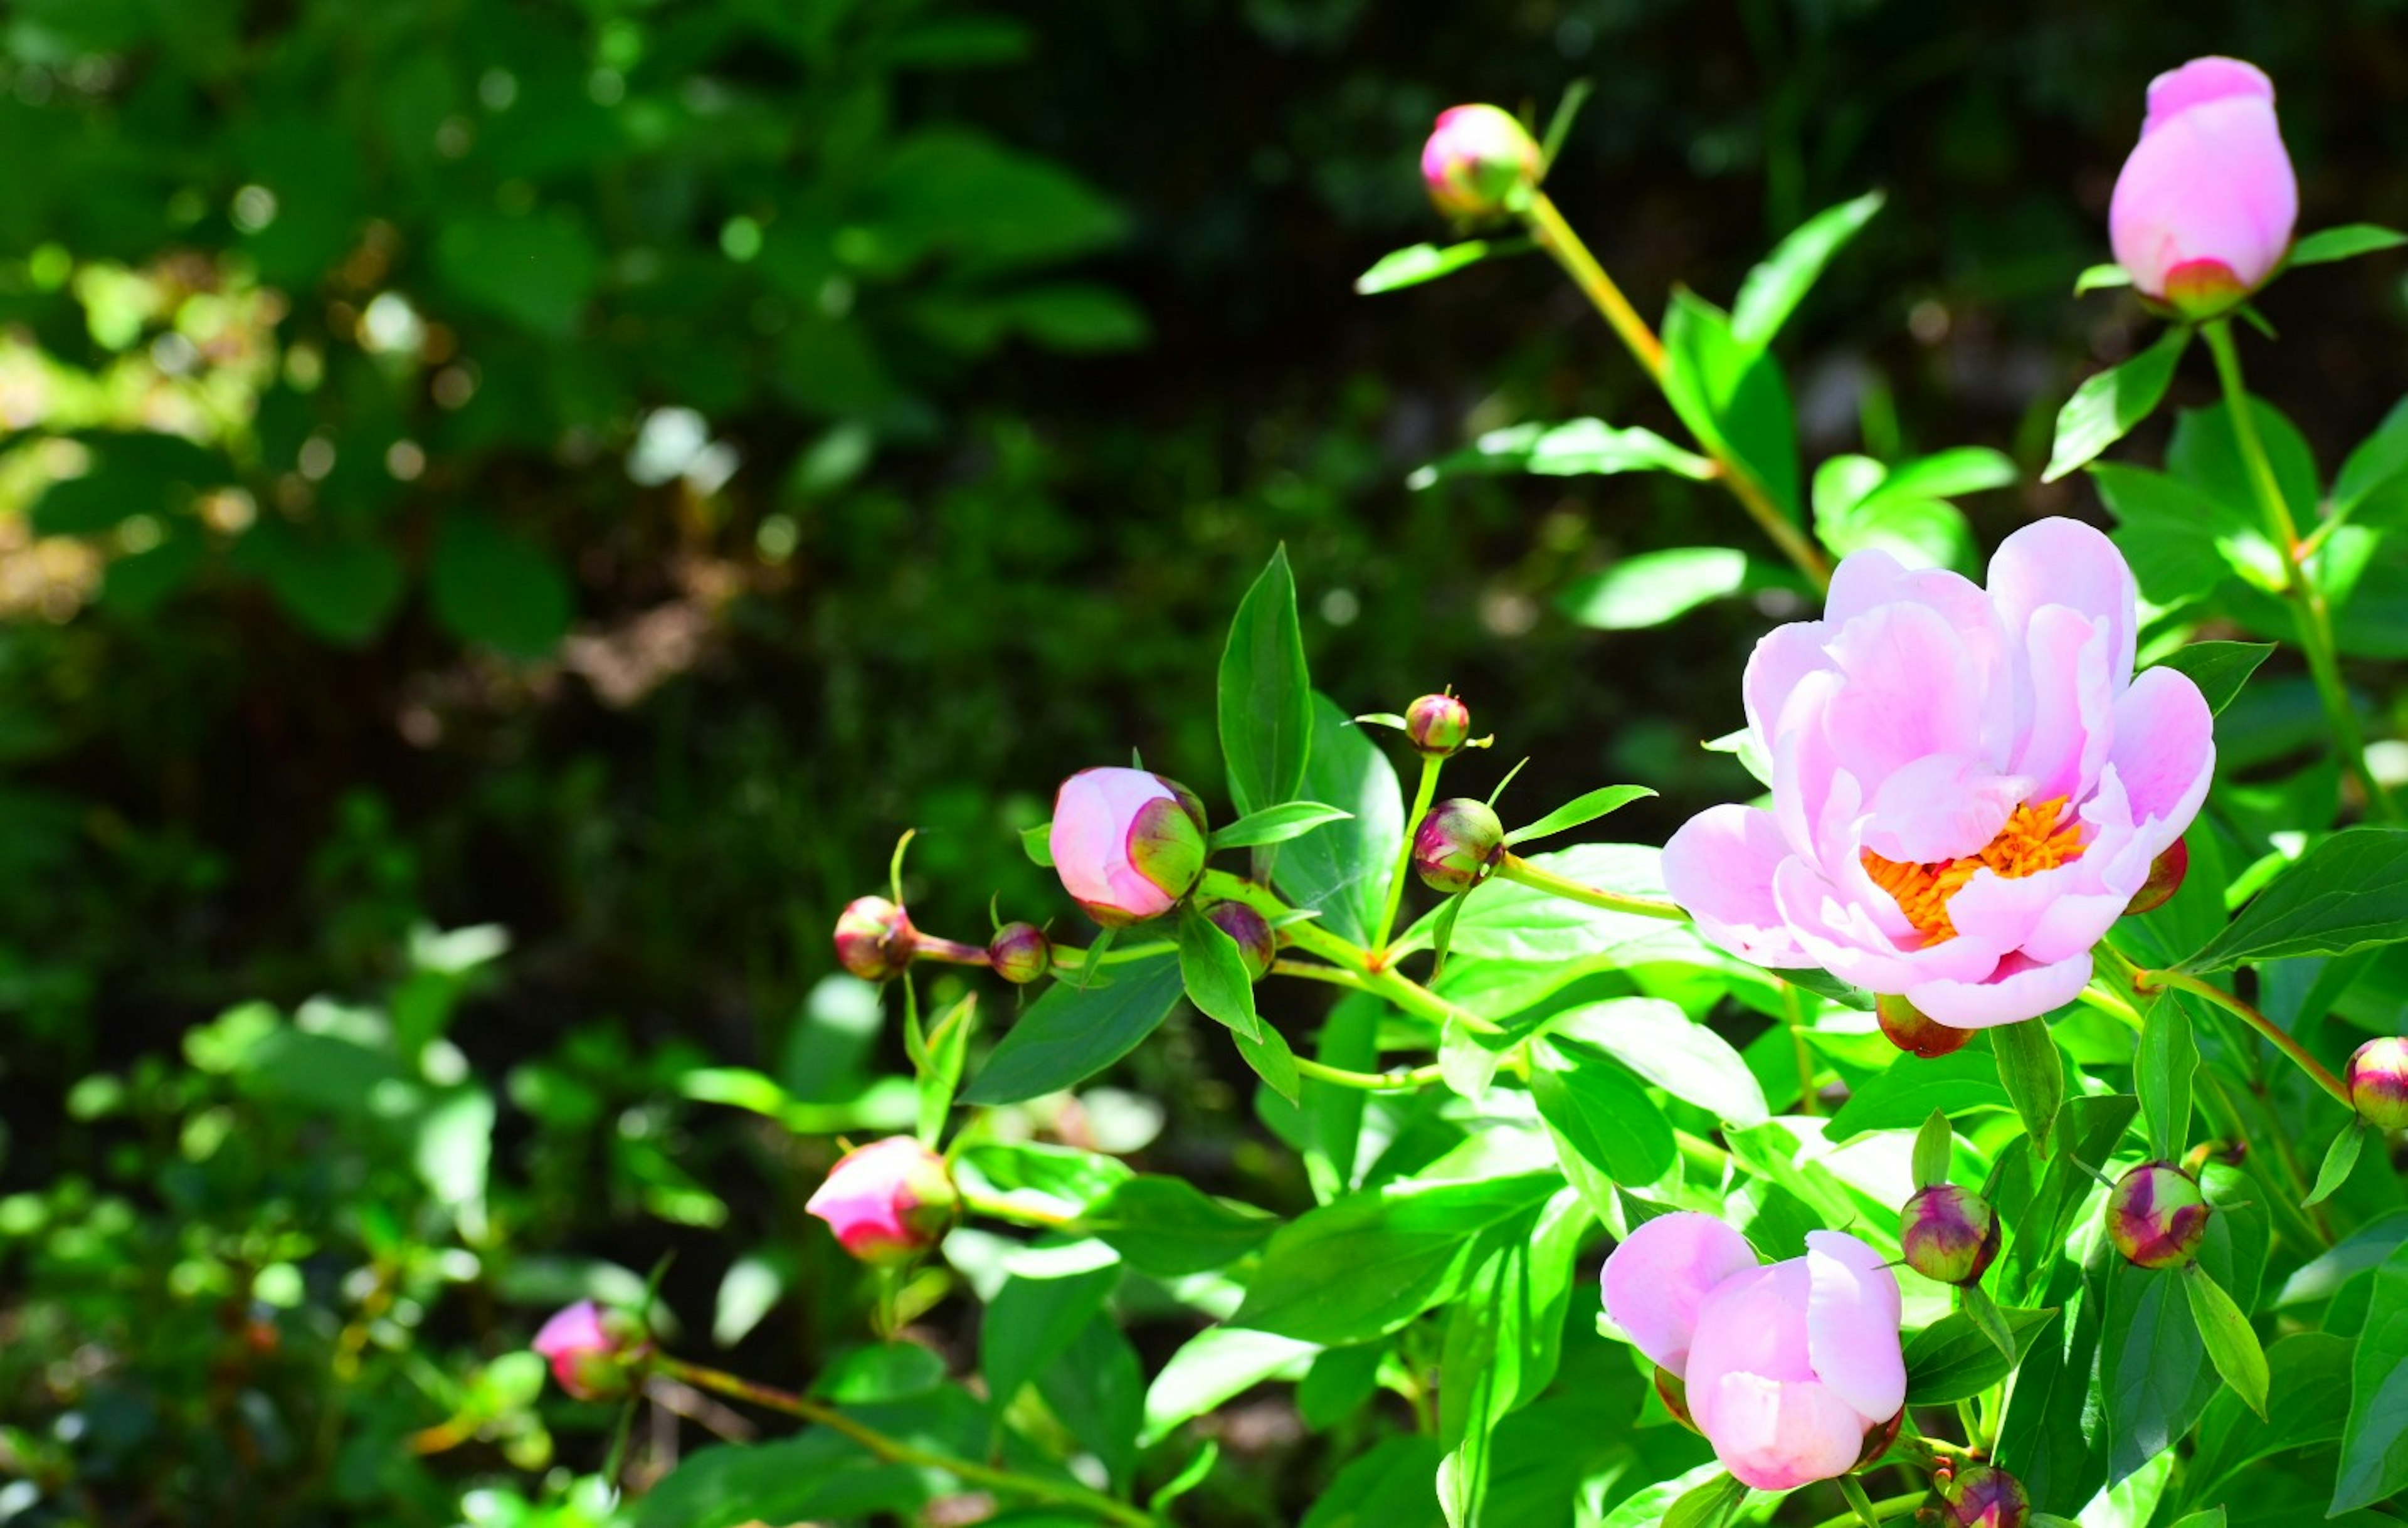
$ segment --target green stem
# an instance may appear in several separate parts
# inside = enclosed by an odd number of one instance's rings
[[[1783,997],[1785,1023],[1789,1033],[1801,1092],[1799,1108],[1800,1115],[1815,1117],[1821,1111],[1814,1086],[1815,1065],[1812,1050],[1806,1039],[1806,1025],[1796,986],[1776,978]]]
[[[1929,1499],[1928,1492],[1886,1498],[1868,1504],[1875,1516],[1874,1521],[1885,1521],[1907,1516]],[[1864,1520],[1853,1505],[1849,1511],[1827,1520],[1815,1528],[1851,1528]]]
[[[2357,1112],[2347,1085],[2303,1048],[2299,1041],[2254,1007],[2210,982],[2178,970],[2135,970],[2135,986],[2143,991],[2173,986],[2191,992],[2243,1021],[2302,1069],[2346,1109]]]
[[[1376,1074],[1343,1069],[1298,1055],[1294,1060],[1299,1075],[1337,1086],[1368,1092],[1413,1091],[1441,1080],[1440,1067],[1429,1064],[1397,1073]]]
[[[2388,822],[2401,821],[2397,806],[2367,764],[2363,734],[2342,676],[2328,601],[2311,567],[2292,513],[2258,433],[2228,319],[2215,319],[2200,327],[2212,352],[2240,453],[2266,519],[2267,530],[2286,561],[2285,595],[2291,603],[2301,646],[2347,770],[2361,787],[2371,810]]]
[[[1086,1512],[1104,1521],[1137,1528],[1164,1528],[1162,1519],[1076,1483],[1041,1479],[928,1450],[887,1435],[833,1408],[800,1395],[704,1366],[656,1356],[653,1366],[661,1372],[693,1385],[794,1417],[846,1436],[882,1463],[939,1471],[966,1483],[1034,1502],[1057,1505]]]
[[[1424,755],[1412,808],[1406,820],[1404,839],[1387,893],[1383,913],[1377,930],[1377,947],[1384,956],[1392,948],[1392,936],[1407,882],[1412,876],[1414,836],[1432,802],[1443,758]]]
[[[1440,1023],[1454,1021],[1477,1033],[1495,1035],[1504,1032],[1497,1023],[1441,997],[1383,964],[1370,951],[1318,926],[1309,919],[1276,923],[1279,930],[1293,945],[1358,977],[1361,988],[1381,996],[1403,1010]],[[1274,921],[1289,918],[1295,910],[1265,888],[1221,870],[1208,868],[1198,888],[1211,897],[1243,903]]]
[[[981,1195],[962,1193],[959,1202],[965,1211],[1012,1223],[1045,1229],[1062,1229],[1076,1223],[1075,1218],[1016,1205],[1010,1202]]]
[[[1503,853],[1494,874],[1498,876],[1564,899],[1603,909],[1676,921],[1688,921],[1688,912],[1669,900],[1606,891],[1579,882],[1541,868],[1509,850]]]
[[[1176,951],[1176,943],[1171,941],[1151,941],[1132,946],[1112,946],[1095,961],[1096,964],[1104,965],[1149,958]],[[1077,972],[1088,964],[1089,952],[1085,950],[1057,944],[1052,947],[1052,959],[1055,970]]]

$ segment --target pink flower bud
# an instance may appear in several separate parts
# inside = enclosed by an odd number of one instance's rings
[[[1877,1251],[1853,1236],[1824,1231],[1808,1233],[1806,1256],[1765,1266],[1736,1231],[1709,1215],[1676,1211],[1638,1225],[1606,1261],[1602,1283],[1608,1317],[1680,1385],[1687,1412],[1730,1474],[1757,1490],[1783,1491],[1849,1473],[1873,1444],[1885,1444],[1904,1404],[1906,1378],[1899,1332],[1901,1307],[1898,1284]]]
[[[2368,1041],[2357,1050],[2348,1063],[2346,1078],[2353,1104],[2366,1122],[2381,1130],[2395,1130],[2408,1125],[2408,1041],[2399,1037],[2381,1037]]]
[[[953,1220],[958,1201],[943,1159],[910,1136],[895,1136],[857,1149],[838,1162],[805,1209],[828,1224],[847,1251],[867,1264],[881,1264],[906,1262],[931,1248]]]
[[[584,1400],[613,1400],[628,1394],[637,1382],[651,1345],[639,1320],[627,1312],[606,1310],[589,1299],[566,1307],[549,1319],[529,1346],[548,1361],[557,1383],[571,1396]]]
[[[2153,861],[2147,878],[2126,908],[2126,917],[2145,914],[2164,906],[2178,893],[2186,876],[2189,859],[2185,838],[2177,840]]]
[[[1440,114],[1421,157],[1422,175],[1434,205],[1442,214],[1459,221],[1492,219],[1511,209],[1516,193],[1536,185],[1543,170],[1540,147],[1515,118],[1492,105],[1468,105],[1452,107]]]
[[[1199,800],[1182,785],[1149,772],[1132,768],[1088,768],[1068,778],[1058,790],[1050,838],[1051,857],[1067,891],[1096,922],[1108,927],[1126,926],[1158,916],[1184,898],[1202,874],[1209,852],[1208,824]]]
[[[1898,1049],[1926,1060],[1949,1054],[1962,1048],[1971,1039],[1971,1032],[1942,1024],[1929,1018],[1901,994],[1880,994],[1875,1001],[1876,1015],[1882,1032]]]
[[[2276,121],[2273,85],[2258,68],[2238,60],[2207,56],[2153,79],[2141,141],[2127,160],[2114,189],[2110,214],[2113,250],[2140,292],[2199,318],[2224,309],[2268,279],[2289,249],[2298,209],[2297,183]]]
[[[841,912],[835,930],[835,944],[838,961],[845,970],[863,980],[881,981],[901,974],[912,963],[917,935],[904,909],[882,897],[867,896],[855,899]]]
[[[1451,693],[1424,695],[1412,703],[1405,714],[1405,731],[1413,747],[1426,757],[1443,758],[1452,755],[1467,742],[1470,728],[1470,720],[1467,706]]]
[[[1924,1277],[1944,1283],[1966,1286],[1977,1282],[2001,1249],[2002,1230],[1993,1207],[1981,1196],[1952,1185],[1942,1184],[1922,1190],[1909,1199],[1901,1213],[1900,1238],[1905,1263]]]
[[[1251,978],[1259,981],[1268,971],[1276,953],[1276,937],[1268,923],[1259,913],[1240,903],[1224,902],[1212,907],[1206,916],[1236,942]]]
[[[1412,854],[1414,866],[1422,880],[1433,890],[1450,895],[1468,891],[1485,878],[1503,851],[1503,829],[1493,809],[1476,799],[1459,798],[1440,802],[1426,814],[1415,833]]]
[[[1042,978],[1051,969],[1052,950],[1050,938],[1035,925],[1017,921],[997,930],[987,949],[988,961],[995,972],[1015,985],[1025,985]]]
[[[2107,1207],[2109,1237],[2120,1254],[2136,1266],[2152,1269],[2178,1266],[2191,1261],[2202,1238],[2212,1209],[2196,1180],[2172,1163],[2159,1162],[2139,1164],[2125,1174],[2111,1192]]]
[[[1933,1478],[1933,1490],[1937,1502],[1931,1513],[1941,1528],[2025,1528],[2029,1517],[2028,1494],[2019,1481],[2007,1472],[1985,1464],[1970,1463]]]

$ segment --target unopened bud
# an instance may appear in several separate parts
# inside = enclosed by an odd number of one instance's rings
[[[581,1301],[556,1313],[540,1329],[529,1347],[548,1361],[556,1380],[566,1392],[580,1400],[605,1401],[622,1398],[634,1389],[650,1350],[650,1338],[640,1320],[629,1312],[603,1308],[593,1301]]]
[[[1965,1046],[1971,1037],[1971,1032],[1944,1025],[1928,1017],[1899,994],[1879,994],[1876,999],[1876,1014],[1882,1033],[1899,1049],[1920,1058],[1928,1059],[1950,1054]]]
[[[2126,916],[2144,914],[2162,907],[2177,893],[2186,875],[2189,858],[2186,840],[2178,839],[2153,861],[2147,878],[2126,908]]]
[[[1504,829],[1493,810],[1484,803],[1466,797],[1440,802],[1431,807],[1416,829],[1412,852],[1414,866],[1424,883],[1435,891],[1450,895],[1468,891],[1485,878],[1503,850]]]
[[[2118,1252],[2136,1266],[2152,1269],[2178,1266],[2191,1261],[2203,1236],[2212,1209],[2197,1181],[2172,1163],[2160,1162],[2139,1164],[2126,1173],[2111,1192],[2107,1207],[2109,1236]]]
[[[2000,1251],[2002,1235],[2000,1220],[1992,1207],[1982,1196],[1953,1185],[1942,1184],[1922,1190],[1910,1198],[1901,1211],[1900,1238],[1905,1263],[1916,1272],[1938,1282],[1969,1286],[1978,1281]]]
[[[1434,206],[1449,218],[1464,221],[1492,219],[1512,210],[1517,196],[1536,185],[1543,169],[1541,148],[1518,120],[1495,106],[1468,105],[1451,107],[1440,115],[1421,158],[1422,174]]]
[[[1024,985],[1040,979],[1051,970],[1052,948],[1049,936],[1036,925],[1024,921],[1014,921],[998,928],[986,949],[987,963],[996,973],[1013,984]]]
[[[1427,758],[1444,758],[1455,752],[1468,741],[1471,721],[1466,704],[1451,693],[1426,694],[1413,701],[1405,713],[1405,731],[1414,749]]]
[[[1255,910],[1240,903],[1222,902],[1212,907],[1206,915],[1210,921],[1231,937],[1237,945],[1251,979],[1259,980],[1268,972],[1276,953],[1276,935],[1267,921]]]
[[[855,1150],[838,1162],[805,1209],[826,1222],[848,1252],[863,1262],[877,1264],[905,1262],[932,1247],[954,1220],[958,1200],[943,1159],[910,1136],[895,1136]]]
[[[1202,875],[1209,853],[1208,823],[1199,799],[1182,785],[1142,769],[1109,767],[1088,769],[1071,777],[1059,788],[1050,836],[1050,854],[1067,890],[1100,925],[1118,928],[1154,918],[1182,900]]]
[[[1936,1500],[1928,1515],[1942,1528],[2024,1528],[2029,1518],[2028,1494],[2019,1481],[2007,1472],[1986,1464],[1968,1463],[1934,1478],[1933,1490]]]
[[[2353,1105],[2366,1123],[2386,1131],[2408,1126],[2408,1039],[2393,1036],[2370,1040],[2356,1050],[2347,1064],[2347,1082]]]
[[[847,972],[866,981],[882,981],[905,972],[915,953],[916,934],[904,909],[882,896],[864,896],[848,905],[839,917],[835,930],[835,946],[839,963]]]

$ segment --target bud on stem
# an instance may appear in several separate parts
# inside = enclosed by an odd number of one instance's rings
[[[1976,1284],[2001,1249],[2002,1229],[1993,1207],[1982,1196],[1947,1183],[1923,1189],[1909,1199],[1901,1212],[1900,1239],[1905,1261],[1914,1270],[1936,1281],[1955,1285]]]
[[[2354,1052],[2345,1070],[2351,1103],[2367,1124],[2385,1131],[2408,1127],[2408,1039],[2394,1036],[2371,1039]]]
[[[1504,830],[1493,810],[1483,802],[1465,797],[1437,803],[1424,817],[1415,833],[1412,849],[1413,864],[1423,882],[1433,890],[1452,896],[1470,890],[1487,877],[1504,851]]]
[[[2120,1254],[2136,1266],[2151,1269],[2175,1267],[2191,1262],[2203,1236],[2212,1209],[2197,1181],[2171,1162],[2156,1162],[2136,1165],[2119,1179],[2111,1192],[2107,1207],[2109,1237]]]

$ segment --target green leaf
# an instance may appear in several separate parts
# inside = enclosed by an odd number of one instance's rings
[[[2193,1316],[2209,1356],[2228,1384],[2261,1417],[2265,1417],[2270,1375],[2264,1351],[2247,1317],[2200,1263],[2186,1264],[2181,1275]]]
[[[2073,289],[2073,293],[2078,296],[2092,291],[2120,288],[2131,285],[2133,279],[2128,272],[2119,264],[2110,263],[2088,266],[2078,275]]]
[[[2168,655],[2153,666],[2172,668],[2187,676],[2198,685],[2213,714],[2221,714],[2261,664],[2274,651],[2274,644],[2234,641],[2207,641],[2191,643]]]
[[[2336,1136],[2323,1158],[2313,1191],[2302,1202],[2302,1207],[2313,1207],[2326,1200],[2347,1180],[2360,1157],[2367,1133],[2363,1120],[2352,1118]]]
[[[1314,724],[1313,700],[1301,643],[1295,583],[1283,545],[1241,602],[1231,627],[1219,667],[1218,720],[1232,797],[1242,817],[1297,799],[1304,779]]]
[[[1557,606],[1574,623],[1598,630],[1640,630],[1663,625],[1704,604],[1742,592],[1750,585],[1750,562],[1745,553],[1728,547],[1697,547],[1659,550],[1627,558],[1599,572],[1573,581],[1557,597]]]
[[[2000,1429],[1995,1462],[2025,1483],[2034,1501],[2071,1505],[2087,1500],[2104,1479],[2103,1423],[2085,1421],[2090,1409],[2089,1380],[2098,1360],[2102,1305],[2095,1286],[2086,1281],[2083,1266],[2050,1250],[2045,1264],[2051,1276],[2045,1298],[2062,1308],[2058,1321],[2026,1351],[2008,1393],[2006,1412]],[[1985,1340],[1981,1349],[1995,1353]]]
[[[1403,1181],[1339,1200],[1291,1221],[1271,1237],[1234,1323],[1326,1346],[1348,1345],[1382,1337],[1459,1292],[1474,1242],[1483,1232],[1540,1204],[1562,1185],[1554,1172],[1469,1181]]]
[[[544,337],[569,337],[603,271],[603,258],[579,222],[563,209],[542,217],[472,216],[445,221],[436,241],[434,267],[462,301]]]
[[[454,635],[523,660],[543,657],[566,635],[573,611],[569,582],[558,564],[546,552],[480,513],[454,511],[446,515],[437,536],[429,574],[430,605],[436,617]]]
[[[634,1516],[635,1528],[740,1528],[743,1524],[910,1512],[929,1497],[931,1487],[919,1471],[909,1466],[878,1464],[849,1440],[824,1429],[795,1437],[740,1445],[722,1445],[697,1449],[643,1497]]]
[[[405,573],[394,551],[381,542],[329,539],[305,536],[276,516],[258,521],[236,546],[236,564],[263,578],[280,604],[304,626],[325,640],[346,647],[363,646],[381,631],[401,601],[405,587]]]
[[[2187,325],[2172,327],[2150,349],[2118,365],[2086,380],[2059,412],[2051,461],[2042,478],[2052,483],[2088,463],[2146,418],[2161,402],[2192,332]]]
[[[1149,1386],[1143,1406],[1144,1424],[1139,1436],[1141,1446],[1153,1447],[1187,1421],[1212,1410],[1257,1384],[1275,1378],[1300,1378],[1319,1347],[1267,1332],[1234,1326],[1212,1326],[1201,1331],[1172,1355]],[[1426,1479],[1420,1488],[1426,1498]]]
[[[1949,1180],[1954,1153],[1954,1132],[1948,1116],[1942,1107],[1935,1107],[1918,1131],[1912,1158],[1913,1178],[1918,1190],[1944,1184]],[[1827,1127],[1827,1139],[1833,1138]]]
[[[1902,1129],[1920,1124],[1934,1113],[1956,1114],[1982,1108],[2006,1109],[2014,1107],[2000,1078],[2000,1061],[1986,1049],[1968,1048],[1946,1055],[1928,1059],[1900,1054],[1883,1070],[1867,1078],[1831,1118],[1825,1137],[1835,1145],[1869,1131]],[[1946,1130],[1942,1128],[1942,1178],[1945,1174]]]
[[[1770,1114],[1760,1082],[1730,1043],[1667,1000],[1641,997],[1607,1000],[1559,1014],[1552,1027],[1555,1042],[1577,1041],[1593,1046],[1650,1083],[1730,1124],[1744,1127],[1762,1123]]]
[[[2380,1266],[2408,1241],[2408,1208],[2393,1208],[2376,1216],[2291,1275],[2272,1302],[2272,1308],[2281,1309],[2329,1300],[2358,1274]]]
[[[1386,1436],[1340,1468],[1301,1521],[1300,1528],[1441,1528],[1445,1521],[1430,1485],[1442,1456],[1437,1439],[1422,1434]]]
[[[94,432],[77,437],[93,454],[93,465],[79,477],[60,478],[38,473],[33,480],[38,491],[27,511],[31,529],[36,536],[93,535],[108,531],[136,517],[150,517],[168,525],[189,523],[189,511],[197,492],[235,481],[235,471],[216,453],[174,434]]]
[[[1561,1142],[1612,1182],[1636,1187],[1654,1183],[1671,1168],[1678,1153],[1671,1124],[1643,1089],[1623,1067],[1587,1046],[1558,1038],[1541,1041],[1532,1048],[1529,1087],[1541,1116]]]
[[[1325,824],[1350,820],[1352,813],[1312,801],[1291,801],[1239,819],[1211,834],[1211,849],[1215,851],[1238,848],[1289,842]]]
[[[1862,550],[1884,549],[1912,566],[1960,566],[1971,562],[1971,536],[1964,516],[1946,501],[1959,495],[2009,485],[2017,478],[2014,463],[2000,452],[1966,447],[1889,467],[1865,455],[1840,455],[1827,460],[1814,473],[1812,496],[1816,536],[1836,555],[1843,557]]]
[[[2358,223],[2325,229],[2298,237],[2286,259],[2286,267],[2336,262],[2364,254],[2408,245],[2408,235],[2370,223]]]
[[[1109,1481],[1116,1490],[1125,1490],[1136,1465],[1145,1382],[1140,1361],[1108,1312],[1098,1312],[1036,1376],[1037,1390],[1045,1406],[1084,1449],[1104,1465]]]
[[[1196,1007],[1245,1039],[1259,1042],[1263,1032],[1256,1011],[1252,979],[1235,939],[1189,901],[1181,910],[1178,927],[1178,953],[1184,992]]]
[[[1695,1488],[1683,1495],[1666,1510],[1660,1521],[1660,1528],[1726,1528],[1730,1513],[1746,1495],[1748,1488],[1732,1477],[1721,1476]]]
[[[1384,255],[1354,281],[1355,293],[1367,295],[1398,290],[1440,278],[1488,258],[1523,252],[1533,247],[1526,239],[1499,241],[1469,240],[1444,247],[1425,243],[1400,249]]]
[[[2243,907],[2230,925],[2181,966],[2193,974],[2219,971],[2246,964],[2315,955],[2336,956],[2408,938],[2408,831],[2360,826],[2340,832],[2317,844]]]
[[[1905,1345],[1909,1406],[1944,1405],[1977,1395],[2004,1378],[2014,1366],[1974,1317],[1961,1311],[1951,1313],[1911,1337]],[[2057,1313],[2057,1309],[2003,1307],[1998,1312],[2014,1337],[2017,1363]]]
[[[2330,1514],[2369,1506],[2408,1488],[2408,1249],[2395,1250],[2375,1270],[2368,1311],[2352,1366],[2352,1392]]]
[[[1711,479],[1715,470],[1712,462],[1644,428],[1617,428],[1598,418],[1582,418],[1553,424],[1527,422],[1485,432],[1470,445],[1415,470],[1408,478],[1408,487],[1419,492],[1455,476],[1523,473],[1555,477],[1610,475],[1639,471],[1663,471],[1700,481]]]
[[[1154,1278],[1181,1278],[1223,1267],[1258,1248],[1280,1226],[1277,1218],[1252,1207],[1205,1194],[1182,1178],[1142,1174],[1118,1185],[1091,1205],[1076,1219],[1075,1230],[1110,1245],[1131,1267]]]
[[[1441,1354],[1440,1397],[1440,1443],[1451,1449],[1436,1474],[1439,1495],[1451,1528],[1473,1528],[1482,1523],[1492,1474],[1490,1437],[1505,1416],[1533,1399],[1553,1379],[1570,1292],[1574,1261],[1590,1217],[1577,1197],[1568,1192],[1557,1194],[1551,1204],[1498,1229],[1491,1237],[1494,1246],[1450,1312]]]
[[[2063,1058],[2043,1019],[2038,1018],[1990,1029],[2000,1079],[2024,1123],[2037,1155],[2045,1156],[2051,1129],[2065,1102],[2067,1086]]]
[[[1024,1386],[1036,1378],[1100,1313],[1122,1274],[1118,1255],[1099,1241],[1085,1240],[1053,1246],[1040,1244],[1011,1254],[1006,1264],[1011,1274],[988,1307],[981,1326],[981,1367],[993,1403],[1007,1407]]]
[[[1455,932],[1455,949],[1463,955],[1502,961],[1552,964],[1611,956],[1616,964],[1634,964],[1653,960],[1684,959],[1691,964],[1718,964],[1689,928],[1662,920],[1591,907],[1514,882],[1494,879],[1483,883],[1460,914]],[[1659,850],[1648,847],[1618,844],[1587,844],[1526,857],[1531,865],[1593,887],[1634,894],[1663,896]],[[1424,949],[1439,915],[1435,911],[1425,916],[1402,943]]]
[[[1403,799],[1395,769],[1381,749],[1333,703],[1316,694],[1312,707],[1312,735],[1301,795],[1352,813],[1283,847],[1273,869],[1273,883],[1293,906],[1317,910],[1323,928],[1358,944],[1378,944],[1383,932],[1374,927],[1385,915],[1386,900],[1408,832]]]
[[[1662,384],[1668,402],[1698,438],[1736,458],[1764,488],[1773,503],[1794,520],[1799,518],[1799,462],[1794,416],[1788,391],[1777,364],[1767,350],[1736,338],[1729,317],[1686,290],[1677,290],[1664,325],[1666,365]]]
[[[2169,1161],[2180,1158],[2186,1150],[2192,1109],[2193,1077],[2200,1061],[2186,1007],[2174,994],[2167,994],[2151,1006],[2145,1015],[2134,1064],[2134,1086],[2154,1156]]]
[[[1970,1318],[2002,1358],[2012,1364],[2020,1358],[2020,1349],[2016,1343],[2013,1325],[2008,1321],[2002,1309],[1979,1284],[1963,1285],[1957,1292],[1960,1311]]]
[[[1040,1217],[1070,1220],[1135,1175],[1116,1158],[1068,1147],[1027,1143],[1012,1145],[984,1144],[961,1148],[953,1163],[964,1192],[996,1198],[1010,1209]]]
[[[1038,866],[1048,869],[1054,868],[1050,848],[1051,821],[1023,830],[1020,835],[1024,852]]]
[[[1270,1089],[1293,1106],[1301,1102],[1301,1079],[1290,1044],[1277,1029],[1263,1023],[1255,1035],[1234,1035],[1240,1058]]]
[[[1019,1102],[1071,1088],[1129,1053],[1165,1020],[1184,991],[1181,960],[1166,954],[1114,965],[1111,983],[1082,989],[1069,982],[1054,982],[1011,1026],[961,1097],[962,1103],[987,1106]]]
[[[2089,468],[2093,482],[2118,523],[2112,538],[2129,562],[2142,593],[2153,603],[2171,607],[2209,594],[2238,573],[2258,585],[2279,567],[2280,555],[2266,539],[2253,511],[2235,507],[2200,485],[2165,474],[2122,464],[2100,463]]]
[[[2221,1392],[2203,1416],[2198,1431],[2198,1449],[2191,1465],[2191,1500],[2207,1494],[2250,1463],[2272,1454],[2340,1441],[2348,1413],[2355,1340],[2327,1333],[2304,1332],[2278,1340],[2266,1350],[2270,1377],[2265,1420],[2252,1415],[2234,1392]]]
[[[1741,344],[1757,347],[1769,345],[1839,250],[1863,228],[1885,204],[1885,193],[1877,189],[1817,214],[1788,236],[1744,280],[1733,307],[1732,332]]]
[[[1602,818],[1632,801],[1655,796],[1657,793],[1644,786],[1608,786],[1590,792],[1559,807],[1532,823],[1506,834],[1504,843],[1511,846],[1566,831]]]
[[[2235,517],[2254,526],[2262,524],[2262,512],[2253,464],[2241,444],[2230,407],[2222,403],[2180,411],[2166,454],[2167,471],[2212,495]],[[2248,402],[2256,433],[2283,497],[2303,520],[2314,519],[2319,492],[2315,452],[2296,424],[2266,399],[2252,396]],[[2279,564],[2279,553],[2271,553],[2272,561]]]
[[[2330,514],[2343,519],[2356,512],[2372,496],[2401,479],[2402,473],[2408,473],[2408,397],[2394,406],[2378,426],[2350,453],[2335,483],[2330,499]]]
[[[1711,1486],[1722,1491],[1736,1483],[1725,1473],[1719,1462],[1711,1459],[1672,1478],[1643,1486],[1620,1503],[1594,1528],[1660,1528],[1668,1512],[1684,1497]]]

